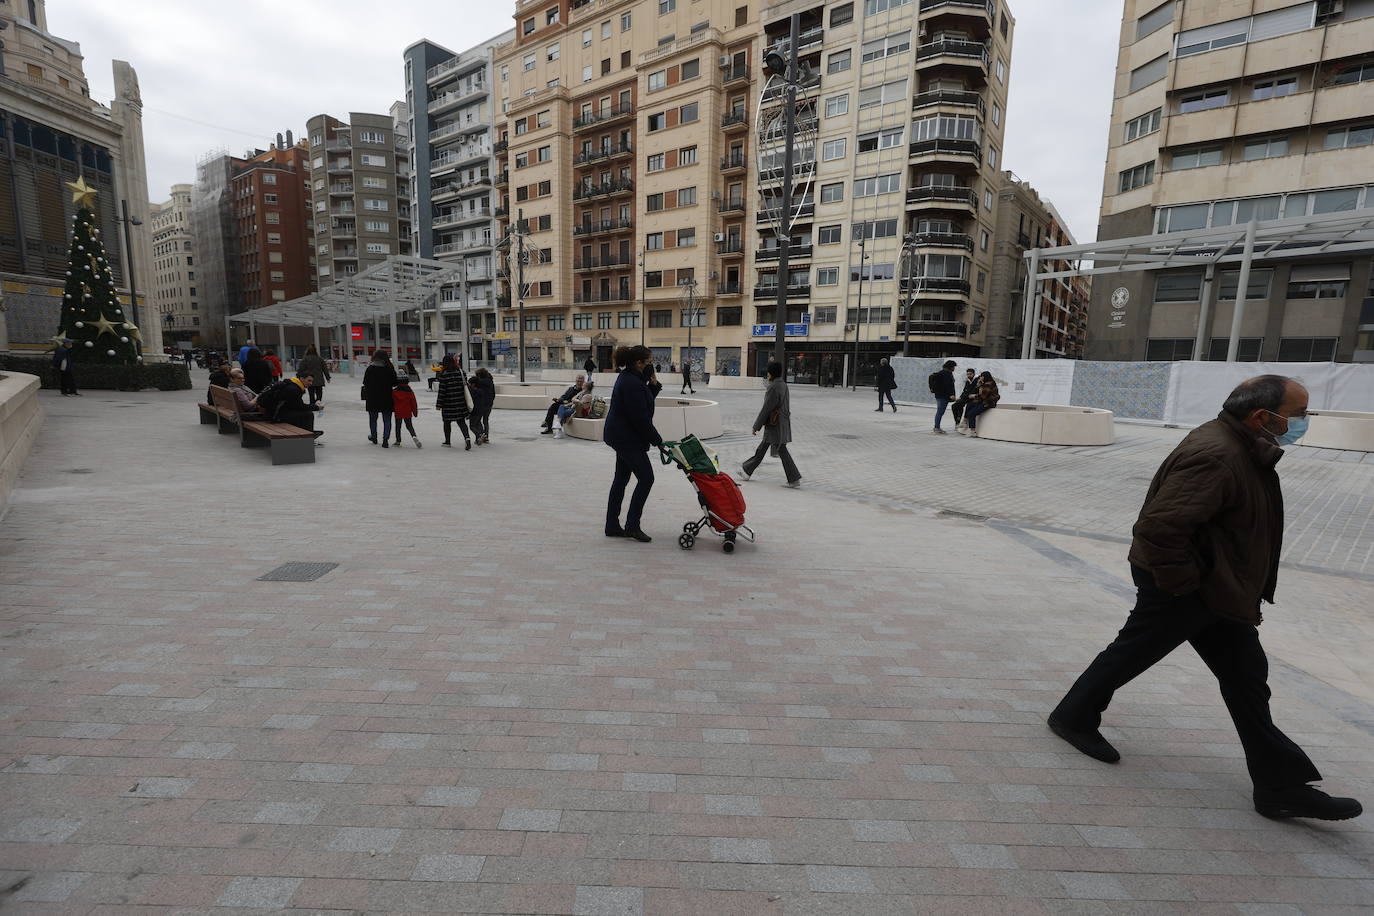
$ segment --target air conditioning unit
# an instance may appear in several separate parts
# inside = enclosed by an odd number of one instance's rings
[[[713,190],[711,196],[713,200],[720,200],[722,196],[721,191],[717,190]]]
[[[721,232],[716,232],[718,233],[714,233],[714,241],[718,243],[725,241],[726,237],[725,233]]]
[[[718,65],[722,69],[728,69],[731,65],[731,55],[720,55]]]

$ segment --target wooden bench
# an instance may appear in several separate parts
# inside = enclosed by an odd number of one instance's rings
[[[205,402],[200,402],[198,405],[201,425],[213,425],[220,426],[222,420],[235,421],[233,414],[226,417],[224,411],[220,408]]]
[[[271,422],[243,414],[232,390],[219,386],[211,386],[210,391],[216,413],[219,432],[223,434],[239,431],[242,448],[268,446],[273,465],[315,462],[314,435],[312,431],[287,424]]]

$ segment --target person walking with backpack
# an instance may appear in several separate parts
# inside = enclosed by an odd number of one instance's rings
[[[445,355],[441,364],[442,368],[439,378],[436,408],[440,413],[443,422],[444,438],[443,447],[451,447],[452,424],[456,423],[463,435],[465,442],[465,450],[471,450],[472,444],[467,421],[470,415],[467,381],[454,356],[450,353]]]
[[[402,423],[406,427],[417,449],[423,447],[413,425],[413,418],[418,414],[418,405],[416,397],[409,385],[409,379],[406,373],[402,372],[397,375],[392,393],[393,409],[395,417],[395,441],[398,448],[402,443]]]
[[[362,393],[369,419],[369,441],[378,445],[377,420],[380,415],[382,421],[382,431],[380,443],[383,448],[389,447],[393,409],[392,391],[396,375],[395,369],[388,355],[380,350],[373,352],[370,364],[365,372],[362,385]]]
[[[953,371],[957,366],[956,361],[950,360],[944,363],[941,370],[937,370],[929,376],[928,383],[930,391],[935,400],[936,406],[933,434],[946,434],[941,425],[943,417],[951,402],[957,399]]]
[[[790,409],[790,394],[783,377],[783,365],[775,360],[767,366],[766,374],[768,382],[762,407],[754,423],[752,432],[756,435],[762,430],[763,437],[755,453],[741,465],[741,474],[746,481],[750,479],[770,449],[781,461],[789,488],[799,488],[802,477],[787,448],[791,440]]]
[[[897,387],[894,368],[890,365],[888,358],[882,358],[880,362],[877,375],[878,407],[875,412],[884,412],[884,395],[891,406],[894,414],[897,410],[892,393]]]

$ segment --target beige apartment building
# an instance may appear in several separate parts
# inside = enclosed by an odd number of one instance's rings
[[[1234,0],[1206,3],[1125,0],[1099,235],[1104,240],[1374,208],[1374,0]],[[1368,255],[1267,259],[1251,270],[1242,321],[1239,359],[1289,361],[1374,360],[1374,300]],[[1224,359],[1237,295],[1238,271],[1189,269],[1120,274],[1094,285],[1087,356],[1107,359]],[[1199,329],[1207,305],[1211,319]]]
[[[789,373],[802,382],[836,378],[857,344],[865,372],[903,346],[905,289],[912,292],[911,351],[916,354],[975,353],[984,339],[1013,23],[1003,4],[967,0],[860,0],[823,4],[801,0],[773,5],[702,0],[600,0],[570,3],[529,0],[517,6],[515,42],[497,53],[497,89],[504,114],[505,169],[496,178],[510,219],[523,215],[531,255],[524,269],[526,359],[579,364],[590,353],[604,367],[615,345],[644,341],[663,365],[691,361],[698,369],[725,375],[756,374],[772,352],[778,284],[786,286]],[[755,135],[760,106],[776,106],[780,89],[761,72],[762,52],[782,45],[793,12],[802,18],[800,54],[809,71],[800,92],[802,133],[815,139],[797,146],[789,276],[779,281],[777,233],[759,209],[777,199],[784,177],[776,148],[759,157]],[[502,330],[518,338],[515,315],[504,313]]]
[[[175,347],[181,344],[200,344],[202,314],[200,314],[191,215],[192,184],[176,184],[171,187],[170,200],[151,206],[152,253],[150,305],[156,311],[166,344]]]

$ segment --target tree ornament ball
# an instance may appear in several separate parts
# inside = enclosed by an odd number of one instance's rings
[[[68,300],[72,299],[72,295],[70,293],[66,293],[63,298]]]
[[[118,308],[115,308],[114,311],[115,314],[122,314],[122,310]]]
[[[106,351],[106,355],[110,357],[114,357],[116,355],[116,351],[112,349]]]
[[[78,244],[77,249],[79,251],[84,251],[84,247]]]
[[[128,343],[130,339],[126,336],[122,336],[120,339],[121,343]]]
[[[78,321],[75,323],[75,327],[79,329],[84,327],[85,326],[83,321]]]
[[[94,346],[93,342],[88,340],[84,342],[84,346],[88,348],[90,348]]]

